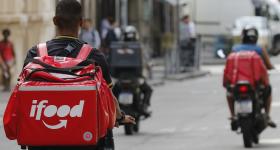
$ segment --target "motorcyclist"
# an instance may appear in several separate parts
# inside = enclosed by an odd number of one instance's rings
[[[85,42],[79,40],[78,37],[79,27],[83,24],[82,15],[82,6],[78,1],[74,0],[62,0],[57,3],[54,19],[53,17],[53,22],[56,27],[57,31],[57,36],[53,39],[47,41],[48,55],[53,56],[76,57],[78,54],[82,46]],[[113,87],[111,77],[109,71],[108,64],[104,56],[100,51],[96,49],[92,49],[92,50],[88,58],[93,60],[102,68],[103,76],[107,83],[109,87]],[[135,119],[128,115],[124,115],[120,110],[118,102],[116,98],[114,98],[115,102],[116,109],[117,115],[117,119],[122,123],[135,123]],[[30,147],[28,148],[34,150],[38,149],[42,150],[43,149],[53,149],[51,150],[60,149],[58,150],[67,149],[93,149],[94,146],[81,147],[74,147]],[[28,51],[27,56],[25,60],[25,66],[30,59],[37,56],[37,47],[35,46]]]
[[[144,104],[143,109],[141,110],[144,115],[148,117],[151,113],[152,112],[148,110],[148,107],[150,107],[150,101],[152,94],[153,91],[151,86],[147,83],[143,75],[143,73],[141,73],[144,82],[140,84],[140,89],[144,96],[143,98]],[[133,26],[128,26],[124,28],[123,33],[123,41],[128,42],[138,42],[139,40],[139,35],[136,28]],[[114,87],[113,91],[117,94],[120,88],[120,85],[116,84]],[[148,65],[143,65],[146,66]],[[144,56],[143,54],[142,56]],[[146,60],[145,62],[147,62]]]
[[[257,45],[258,37],[258,32],[256,28],[251,26],[248,26],[244,28],[242,32],[242,44],[235,45],[232,50],[232,52],[249,51],[254,51],[261,56],[265,65],[268,70],[274,69],[274,67],[271,63],[269,56],[265,48],[263,48]],[[272,90],[270,84],[267,88],[266,86],[265,107],[265,111],[268,117],[268,125],[273,128],[276,128],[277,125],[272,121],[269,115],[270,114],[272,98],[271,94]],[[228,103],[230,110],[232,123],[233,125],[236,120],[236,118],[234,114],[234,107],[233,102],[232,93],[228,93],[227,96]]]

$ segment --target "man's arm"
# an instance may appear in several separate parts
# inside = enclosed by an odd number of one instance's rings
[[[118,100],[117,99],[114,95],[111,89],[111,93],[113,96],[114,102],[116,107],[117,119],[121,118],[122,116],[121,110],[119,106]]]
[[[274,67],[271,62],[268,54],[265,48],[263,48],[262,51],[263,58],[266,66],[268,70],[274,69]]]
[[[29,50],[28,51],[26,57],[24,61],[24,63],[23,67],[27,65],[29,63],[29,59],[31,59],[37,56],[37,52],[35,51],[37,51],[37,47],[35,46],[33,47]]]

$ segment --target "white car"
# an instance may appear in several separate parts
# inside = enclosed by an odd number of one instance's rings
[[[270,29],[272,33],[272,45],[271,54],[275,54],[273,55],[279,54],[280,50],[280,4],[279,0],[266,0],[265,3],[265,15],[268,19],[270,27]]]
[[[254,26],[258,31],[259,35],[258,44],[263,47],[269,50],[271,49],[272,38],[272,34],[267,20],[265,17],[249,16],[243,16],[245,17],[241,17],[235,20],[234,27],[232,31],[232,35],[234,40],[234,44],[240,43],[241,42],[241,38],[242,30],[247,26]]]

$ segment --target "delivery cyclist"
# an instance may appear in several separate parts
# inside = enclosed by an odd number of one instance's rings
[[[48,51],[48,55],[52,56],[56,56],[73,57],[73,58],[77,57],[82,46],[85,42],[79,40],[78,37],[79,27],[83,24],[82,15],[82,7],[80,3],[75,0],[62,0],[57,3],[56,10],[53,20],[54,25],[56,26],[57,36],[49,41],[46,42]],[[108,65],[103,54],[97,49],[92,49],[91,53],[89,54],[88,58],[93,60],[102,68],[103,76],[108,84],[108,86],[112,87],[112,81],[109,72]],[[114,98],[115,102],[116,109],[118,122],[123,123],[135,123],[135,119],[128,115],[124,115],[120,110],[118,102],[116,98]],[[24,64],[26,65],[29,59],[37,56],[37,46],[34,46],[28,51],[26,59]],[[46,148],[38,147],[32,147],[29,149],[41,149],[39,150],[46,149],[60,149],[58,150],[64,149],[63,147],[55,148],[54,147],[50,148],[44,147]],[[70,149],[79,149],[80,147],[74,148],[76,147],[71,147]],[[83,150],[88,148],[91,149],[90,146],[85,148],[82,147]],[[69,147],[67,149],[65,146],[65,149],[69,150]]]
[[[274,69],[274,66],[272,65],[267,52],[266,49],[262,48],[261,47],[257,45],[258,36],[258,32],[256,28],[251,26],[248,26],[244,28],[242,32],[242,44],[237,45],[233,47],[232,51],[234,52],[247,51],[254,51],[261,56],[265,65],[268,70]],[[270,114],[272,98],[271,93],[271,86],[268,86],[266,90],[266,92],[265,111],[269,119],[268,121],[268,125],[271,127],[275,128],[276,126],[276,124],[270,119],[269,114]],[[229,95],[227,97],[231,114],[231,118],[234,123],[235,118],[234,115],[233,101],[231,97],[231,96],[230,92]]]

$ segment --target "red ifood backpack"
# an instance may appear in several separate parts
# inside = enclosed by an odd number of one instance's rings
[[[16,139],[19,145],[28,146],[42,146],[93,145],[97,144],[98,140],[106,135],[108,129],[112,129],[115,125],[116,115],[114,101],[110,90],[102,76],[102,71],[100,67],[94,65],[94,62],[86,59],[93,48],[88,45],[84,44],[76,58],[59,57],[53,56],[48,56],[46,44],[38,44],[38,56],[31,60],[29,64],[25,66],[19,78],[19,81],[11,96],[5,111],[3,120],[5,132],[7,137],[12,140]]]
[[[244,51],[242,52],[231,53],[227,58],[226,65],[224,71],[224,76],[223,83],[224,87],[229,86],[234,86],[237,82],[242,81],[247,81],[254,87],[258,84],[268,85],[269,81],[266,66],[265,66],[263,61],[259,55],[255,52]]]

